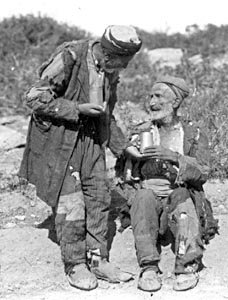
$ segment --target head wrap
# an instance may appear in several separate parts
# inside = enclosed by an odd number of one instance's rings
[[[140,38],[138,36],[134,27],[130,26],[114,25],[112,25],[107,27],[101,39],[101,44],[107,53],[116,55],[125,56],[131,56],[135,54],[141,48],[142,42]]]
[[[177,77],[166,75],[167,76],[163,76],[158,79],[157,79],[155,83],[163,83],[169,86],[169,88],[173,91],[177,98],[179,98],[182,100],[188,96],[190,92],[190,91],[184,79]]]

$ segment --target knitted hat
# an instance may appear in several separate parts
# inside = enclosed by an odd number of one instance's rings
[[[101,39],[101,44],[107,53],[112,54],[123,56],[130,56],[135,54],[141,48],[142,42],[137,33],[134,27],[130,26],[114,25],[112,25],[107,27]]]

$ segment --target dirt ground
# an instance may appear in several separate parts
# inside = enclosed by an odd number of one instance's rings
[[[34,190],[28,187],[13,191],[6,191],[0,195],[0,230],[1,274],[0,299],[13,300],[44,300],[61,299],[65,300],[82,299],[125,299],[148,299],[152,297],[157,300],[164,299],[217,299],[228,299],[228,257],[227,253],[228,245],[228,184],[216,181],[205,184],[205,188],[208,198],[211,200],[216,217],[219,219],[220,233],[207,247],[203,261],[205,267],[200,273],[200,280],[198,285],[195,289],[184,292],[176,292],[172,290],[174,257],[169,246],[163,247],[160,267],[163,272],[162,276],[163,286],[161,290],[152,294],[137,290],[137,283],[138,269],[135,252],[132,231],[130,227],[121,233],[116,230],[110,252],[111,261],[122,268],[134,274],[134,280],[124,284],[111,284],[99,280],[99,287],[95,290],[88,292],[81,291],[70,287],[65,277],[62,264],[58,245],[53,242],[53,234],[50,220],[51,210],[43,202],[36,198]],[[118,211],[118,206],[121,201],[114,201],[112,209]],[[118,229],[119,223],[117,218],[113,223]]]

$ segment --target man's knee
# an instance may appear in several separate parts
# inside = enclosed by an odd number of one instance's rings
[[[184,187],[178,187],[171,193],[168,199],[168,201],[167,203],[169,212],[172,212],[178,205],[179,204],[184,202],[188,199],[191,198],[190,195],[189,191]]]
[[[131,206],[130,213],[132,222],[134,223],[136,222],[137,223],[147,219],[155,218],[157,214],[157,201],[155,196],[152,190],[142,190],[144,189],[137,191],[136,195],[132,201]]]
[[[85,206],[84,199],[82,191],[77,192],[66,195],[64,195],[60,196],[60,197],[57,209],[57,214],[65,214],[66,216],[66,220],[71,221],[81,220],[85,220]]]
[[[134,205],[137,205],[141,207],[152,207],[156,206],[157,202],[155,195],[152,190],[151,190],[142,189],[137,191],[136,195],[132,201],[133,206]]]
[[[85,225],[85,206],[83,198],[83,195],[81,191],[70,194],[60,196],[58,205],[56,211],[55,223],[58,242],[63,240],[67,241],[74,242],[74,236],[78,236],[85,235],[85,231],[84,227]]]

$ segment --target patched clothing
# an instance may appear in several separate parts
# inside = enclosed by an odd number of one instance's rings
[[[169,162],[157,160],[149,160],[138,163],[132,162],[132,180],[125,184],[126,194],[130,195],[129,200],[131,223],[135,239],[138,260],[141,267],[152,262],[158,262],[160,259],[160,242],[165,239],[168,232],[171,232],[175,240],[175,252],[176,256],[175,273],[185,273],[189,264],[193,265],[198,264],[203,254],[204,244],[209,242],[214,236],[218,228],[217,222],[214,218],[210,204],[206,198],[203,189],[203,184],[206,182],[209,169],[209,154],[208,141],[206,135],[191,123],[187,122],[181,122],[163,142],[159,139],[159,135],[155,136],[155,144],[163,146],[179,153],[178,158],[179,166],[177,167]],[[141,129],[139,125],[134,134],[138,134],[142,131],[151,130],[151,126],[149,123],[149,129],[144,123]],[[128,217],[128,210],[126,208],[122,210],[122,217]],[[135,174],[137,174],[137,180],[135,180]],[[138,144],[133,142],[133,146]]]
[[[33,112],[28,131],[27,142],[19,174],[22,177],[26,179],[37,186],[37,195],[44,201],[51,206],[55,206],[60,192],[64,176],[71,156],[76,143],[79,130],[82,126],[87,126],[87,122],[92,123],[91,127],[95,127],[99,140],[100,145],[109,147],[114,154],[118,156],[126,146],[126,140],[120,129],[116,125],[115,119],[112,113],[117,100],[116,95],[116,90],[119,79],[118,73],[106,74],[104,80],[105,100],[107,104],[106,114],[96,118],[91,118],[80,116],[77,108],[79,103],[88,103],[90,90],[89,87],[89,74],[88,70],[87,57],[89,45],[89,41],[78,41],[64,44],[57,49],[55,54],[40,68],[40,73],[41,79],[34,87],[30,89],[26,95],[26,102]],[[61,58],[61,63],[54,60],[58,53]],[[50,69],[54,73],[50,77]],[[54,67],[51,66],[54,61]]]
[[[116,125],[115,119],[112,113],[117,100],[116,91],[119,78],[118,72],[108,73],[99,73],[95,66],[91,52],[94,42],[84,41],[73,41],[60,46],[47,62],[42,65],[39,72],[40,76],[39,82],[26,93],[26,103],[33,111],[28,131],[27,142],[20,170],[19,175],[36,186],[38,196],[49,205],[55,208],[57,213],[56,222],[56,229],[66,267],[70,264],[74,264],[86,261],[86,253],[87,247],[93,249],[99,248],[102,256],[107,256],[106,237],[108,212],[110,198],[106,182],[105,155],[105,147],[109,147],[116,156],[120,155],[126,146],[126,140],[120,129]],[[91,102],[93,100],[105,103],[105,113],[98,117],[88,117],[79,114],[78,104]],[[83,192],[77,190],[78,179]]]

